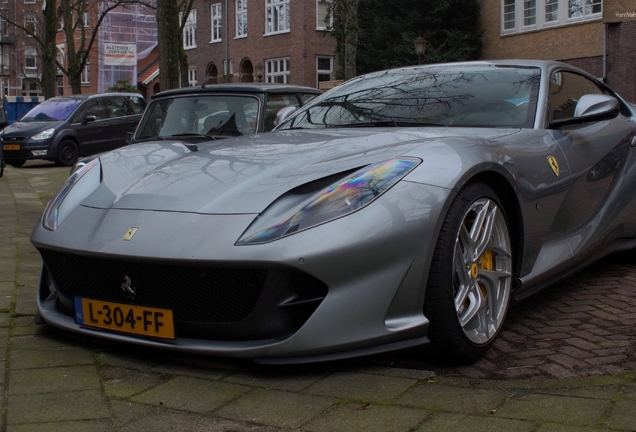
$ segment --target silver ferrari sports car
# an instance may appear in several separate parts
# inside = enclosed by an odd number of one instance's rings
[[[43,257],[37,320],[87,335],[148,346],[225,356],[251,358],[261,362],[305,362],[363,355],[430,343],[449,358],[468,360],[482,356],[500,333],[509,306],[607,254],[636,246],[636,123],[634,108],[601,82],[586,73],[563,63],[542,61],[496,61],[408,67],[359,76],[322,95],[296,111],[281,113],[275,132],[192,144],[175,139],[138,143],[100,156],[72,174],[49,204],[30,239]]]

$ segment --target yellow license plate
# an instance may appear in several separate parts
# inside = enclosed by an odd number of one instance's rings
[[[173,314],[171,310],[101,301],[90,299],[75,297],[75,320],[79,324],[127,333],[169,339],[174,339],[174,331]]]
[[[3,146],[3,150],[20,150],[20,148],[21,148],[19,144],[6,144]]]

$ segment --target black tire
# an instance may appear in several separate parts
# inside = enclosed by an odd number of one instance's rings
[[[483,356],[493,343],[501,330],[510,301],[513,279],[513,247],[505,210],[495,192],[488,186],[482,183],[472,183],[461,190],[451,205],[442,226],[432,260],[425,297],[424,312],[430,323],[428,335],[436,352],[446,358],[461,362],[471,361]]]
[[[77,160],[79,156],[78,148],[75,142],[68,139],[61,142],[57,150],[57,155],[55,163],[60,166],[72,166]]]
[[[8,163],[8,164],[16,168],[22,167],[26,162],[26,159],[13,159],[6,162]]]

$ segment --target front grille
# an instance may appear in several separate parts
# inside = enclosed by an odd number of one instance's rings
[[[268,274],[268,270],[237,268],[220,268],[162,261],[144,262],[103,258],[65,253],[49,250],[40,250],[44,262],[59,292],[66,297],[71,299],[76,296],[114,302],[136,304],[173,310],[175,321],[190,322],[206,322],[213,323],[239,321],[251,313],[259,298]],[[122,287],[125,277],[130,277],[135,294],[132,298]]]
[[[6,137],[8,136],[4,136],[2,139],[2,142],[6,144],[19,143],[25,140],[28,137],[24,137],[18,136],[19,137],[12,136]]]

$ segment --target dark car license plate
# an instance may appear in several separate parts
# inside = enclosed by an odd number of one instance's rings
[[[174,330],[173,315],[171,310],[101,301],[75,297],[75,320],[79,324],[127,333],[170,339],[174,339]]]

